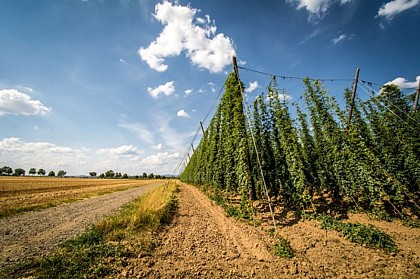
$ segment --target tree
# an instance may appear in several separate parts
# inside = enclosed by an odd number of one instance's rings
[[[142,177],[143,179],[147,179],[148,176],[146,172],[143,172]]]
[[[49,177],[55,177],[55,172],[54,171],[50,171],[48,174]]]
[[[4,174],[9,175],[13,173],[13,169],[7,166],[5,166],[1,168],[1,174],[6,173]]]
[[[109,170],[105,172],[105,177],[107,178],[111,178],[115,177],[115,174],[113,170]]]
[[[95,172],[89,172],[89,175],[92,177],[96,177],[97,173]]]
[[[124,173],[122,176],[123,179],[128,179],[128,177],[127,173]]]
[[[37,174],[40,175],[44,176],[46,173],[46,171],[45,170],[41,168],[41,169],[38,170]]]
[[[99,176],[99,178],[105,178],[105,174],[103,173],[102,172]]]
[[[36,169],[35,168],[31,168],[29,171],[30,176],[31,175],[35,175],[36,173]]]
[[[64,170],[59,170],[57,174],[57,176],[62,178],[63,177],[67,174],[66,173]]]
[[[148,176],[149,179],[154,179],[154,174],[152,173],[151,172]]]
[[[25,175],[25,170],[21,168],[16,168],[14,171],[14,175],[17,176]]]

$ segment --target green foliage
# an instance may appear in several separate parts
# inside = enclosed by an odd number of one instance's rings
[[[386,252],[393,252],[397,251],[395,243],[391,236],[371,225],[366,225],[356,222],[358,223],[343,222],[324,214],[321,214],[314,217],[316,219],[321,222],[321,228],[328,230],[333,230],[337,231],[352,242],[374,248],[380,249]]]
[[[278,236],[278,241],[274,246],[274,255],[280,257],[287,258],[291,258],[295,257],[295,252],[291,246],[289,241],[284,238],[280,236],[279,238]]]
[[[313,206],[314,197],[325,195],[331,200],[330,204],[343,205],[367,211],[388,219],[396,217],[404,218],[411,214],[420,217],[420,135],[420,112],[411,113],[412,100],[405,97],[395,85],[384,86],[379,94],[366,101],[357,99],[353,107],[353,117],[347,126],[347,112],[340,107],[334,97],[329,96],[320,81],[304,79],[304,110],[282,98],[285,92],[279,93],[275,77],[271,81],[266,94],[262,94],[255,99],[252,108],[251,124],[247,126],[243,106],[241,82],[237,80],[235,74],[230,74],[226,82],[226,91],[202,139],[181,176],[181,180],[200,185],[213,185],[219,190],[241,195],[247,199],[266,198],[267,193],[289,207],[300,210]],[[344,93],[347,109],[350,107],[350,90],[346,89]],[[291,117],[296,110],[296,119]]]

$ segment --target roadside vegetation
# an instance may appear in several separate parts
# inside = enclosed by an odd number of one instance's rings
[[[177,186],[176,181],[171,180],[167,183],[125,205],[120,212],[101,221],[88,229],[80,236],[64,243],[59,250],[51,255],[29,262],[10,267],[2,271],[8,278],[30,277],[37,278],[103,278],[114,273],[117,266],[125,266],[130,258],[136,258],[142,255],[150,253],[156,246],[154,236],[159,229],[170,221],[176,208],[176,196]]]

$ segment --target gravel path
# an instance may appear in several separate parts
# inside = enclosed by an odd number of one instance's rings
[[[41,211],[35,211],[15,216],[0,219],[0,252],[0,268],[23,261],[33,257],[45,255],[55,249],[60,243],[81,233],[90,225],[119,209],[124,204],[162,184],[163,183],[159,182],[128,190],[95,197],[72,203],[64,204]]]

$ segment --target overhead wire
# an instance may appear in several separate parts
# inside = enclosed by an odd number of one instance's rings
[[[366,92],[372,98],[383,105],[385,108],[395,116],[403,123],[408,127],[415,133],[420,136],[420,132],[416,129],[411,126],[408,122],[403,119],[395,112],[388,106],[387,106],[373,94],[371,93],[362,86],[359,87]],[[412,116],[406,113],[394,103],[391,102],[391,104],[395,107],[402,113],[406,115],[407,117],[412,119],[416,124],[420,125],[420,123],[415,120]],[[368,87],[368,89],[372,90],[373,92],[378,93],[372,89],[373,88]]]
[[[172,174],[172,178],[173,177],[178,173],[178,175],[182,173],[184,171],[181,171],[182,167],[182,163],[185,162],[185,164],[187,164],[187,160],[189,153],[190,150],[193,149],[192,147],[200,131],[201,127],[202,124],[206,123],[206,121],[208,117],[213,110],[221,95],[225,87],[227,79],[225,79],[223,84],[220,88],[217,96],[213,102],[210,108],[201,122],[199,127],[198,127],[196,132],[193,137],[192,140],[186,149],[182,158],[175,168]]]
[[[246,117],[245,117],[248,123],[248,127],[250,130],[252,140],[256,154],[256,156],[259,168],[261,173],[261,177],[263,184],[266,196],[269,204],[269,208],[273,223],[275,233],[277,233],[277,228],[273,210],[271,200],[266,183],[264,175],[264,172],[262,168],[262,165],[257,147],[253,130],[250,118],[250,112],[247,105],[243,88],[240,80],[239,77],[238,69],[234,67],[235,74],[239,85],[242,97],[243,103],[243,105],[245,109]]]

